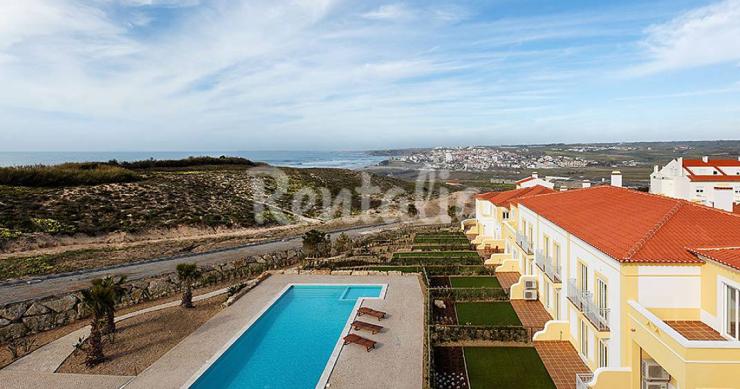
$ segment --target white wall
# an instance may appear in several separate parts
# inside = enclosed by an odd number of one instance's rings
[[[699,266],[638,266],[638,303],[647,308],[701,308],[701,279]]]

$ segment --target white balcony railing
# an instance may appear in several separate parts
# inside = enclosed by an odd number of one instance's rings
[[[536,264],[544,273],[545,269],[545,265],[546,259],[542,250],[536,250],[534,258]]]
[[[591,292],[585,290],[581,290],[577,285],[576,279],[572,278],[568,281],[568,298],[587,318],[599,331],[608,331],[609,329],[608,323],[609,313],[609,308],[600,308],[594,303]]]
[[[545,256],[542,250],[537,250],[535,254],[535,262],[539,268],[543,271],[552,282],[557,283],[561,283],[561,264],[554,264],[552,257]]]
[[[517,232],[516,235],[516,239],[517,243],[523,250],[529,254],[533,253],[531,244],[528,237],[523,233],[521,232]]]
[[[594,375],[591,373],[577,373],[576,376],[576,389],[589,389],[589,385],[593,379]]]

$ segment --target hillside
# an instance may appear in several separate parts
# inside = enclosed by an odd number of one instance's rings
[[[202,227],[237,228],[253,227],[258,225],[255,219],[255,202],[262,203],[274,190],[275,180],[266,175],[264,195],[260,195],[255,189],[257,185],[255,169],[267,169],[264,165],[228,163],[214,164],[195,163],[192,167],[180,162],[156,163],[152,160],[124,165],[112,164],[133,174],[122,174],[124,182],[108,182],[94,185],[60,184],[59,180],[46,178],[38,185],[0,185],[0,249],[9,242],[38,235],[93,236],[116,232],[136,233],[151,230],[171,229],[183,226]],[[352,211],[360,210],[361,199],[355,188],[361,185],[361,172],[341,169],[300,169],[282,168],[288,179],[287,193],[276,200],[277,207],[289,210],[293,209],[293,196],[296,192],[317,194],[314,206],[301,205],[303,216],[327,218],[333,216],[324,213],[322,192],[331,194],[328,204],[332,204],[337,194],[344,188],[351,190]],[[413,190],[413,184],[397,179],[370,175],[372,184],[384,192],[395,187],[408,191]],[[24,182],[38,183],[38,171],[23,172]],[[266,215],[264,226],[275,225],[275,220]],[[374,198],[370,207],[378,207],[381,198]],[[45,186],[43,181],[54,184]]]

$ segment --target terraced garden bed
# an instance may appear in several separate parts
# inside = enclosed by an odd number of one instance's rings
[[[522,324],[512,306],[509,302],[460,302],[455,304],[459,324],[491,326],[521,326]]]
[[[536,351],[533,347],[494,347],[490,348],[476,347],[464,347],[464,354],[471,389],[497,388],[555,389],[555,385],[547,372],[543,363]]]
[[[501,288],[501,285],[496,277],[458,277],[450,276],[449,279],[450,283],[453,288]]]

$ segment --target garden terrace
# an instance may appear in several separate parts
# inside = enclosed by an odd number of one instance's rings
[[[458,322],[472,325],[495,326],[523,326],[512,306],[508,301],[496,301],[494,302],[455,302],[455,308],[457,312]]]
[[[476,347],[464,347],[464,355],[471,388],[516,388],[539,389],[554,389],[555,386],[536,350],[531,347],[494,347],[490,348]]]
[[[449,276],[449,282],[453,288],[501,288],[501,285],[496,277],[483,276],[473,277]]]
[[[443,244],[433,243],[415,243],[412,247],[412,251],[455,251],[473,249],[471,248],[475,247],[468,242],[463,242],[459,243],[447,243]]]

